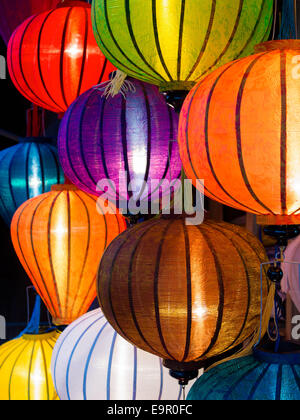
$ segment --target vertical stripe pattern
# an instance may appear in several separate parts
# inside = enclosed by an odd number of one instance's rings
[[[99,262],[104,251],[110,242],[127,227],[124,218],[110,205],[115,214],[104,214],[104,204],[99,200],[97,207],[97,198],[78,190],[73,186],[58,186],[57,190],[44,194],[28,201],[18,209],[12,222],[11,233],[14,246],[18,256],[28,275],[44,301],[55,322],[62,325],[70,323],[88,310],[96,295],[95,280]]]
[[[63,332],[56,345],[53,353],[51,370],[57,392],[61,400],[176,400],[181,391],[177,382],[170,377],[168,369],[164,368],[160,359],[133,346],[119,336],[106,320],[99,308],[84,315],[73,323]]]
[[[111,72],[116,68],[106,60],[96,43],[93,36],[90,12],[91,5],[85,3],[69,6],[62,6],[34,16],[28,19],[16,29],[9,43],[8,50],[8,67],[12,80],[17,88],[30,102],[54,112],[63,113],[79,95],[98,83],[107,81]]]
[[[255,45],[267,39],[270,29],[273,11],[273,0],[240,0],[233,2],[229,0],[168,0],[163,2],[156,0],[152,0],[145,4],[139,3],[135,0],[125,0],[116,4],[115,0],[94,0],[92,11],[93,28],[96,39],[102,51],[111,62],[131,76],[165,88],[187,89],[204,74],[213,70],[227,62],[247,55],[252,52]]]
[[[98,294],[100,303],[106,317],[116,330],[127,340],[140,348],[164,358],[184,362],[209,358],[236,346],[252,334],[260,322],[260,302],[256,297],[260,292],[260,265],[267,260],[264,249],[256,238],[242,228],[223,223],[213,223],[208,221],[198,226],[186,226],[182,218],[162,218],[157,220],[151,220],[126,231],[109,246],[102,259],[98,275]],[[268,293],[268,279],[263,272],[263,305]]]
[[[54,331],[46,334],[34,335],[24,335],[17,339],[8,342],[0,347],[0,390],[1,400],[32,400],[36,401],[43,400],[52,400],[55,393],[54,385],[51,376],[51,359],[54,346],[59,336],[59,332]]]

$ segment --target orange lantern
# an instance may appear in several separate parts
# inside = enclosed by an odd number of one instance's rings
[[[64,325],[69,324],[82,315],[87,312],[96,296],[96,276],[98,265],[104,251],[111,241],[121,232],[126,229],[125,219],[111,207],[115,214],[104,214],[105,203],[93,196],[82,192],[72,185],[58,185],[53,187],[51,192],[41,195],[26,202],[17,210],[12,221],[11,230],[13,245],[20,260],[27,273],[51,314],[56,325]]]
[[[299,70],[300,40],[267,42],[256,47],[257,54],[229,63],[212,73],[200,82],[189,94],[182,109],[180,121],[180,151],[186,175],[195,182],[197,178],[204,180],[205,194],[211,198],[231,207],[257,214],[259,223],[264,224],[300,224],[300,144],[299,140],[300,126],[300,75]]]
[[[35,104],[41,107],[57,113],[63,113],[79,95],[98,83],[109,80],[109,75],[115,68],[104,56],[97,45],[93,35],[91,16],[91,5],[80,0],[66,0],[60,2],[56,8],[30,17],[15,30],[9,42],[8,49],[8,68],[13,82],[22,95]]]
[[[261,305],[265,305],[268,292],[268,281],[264,272],[260,283],[261,263],[267,260],[263,246],[254,236],[242,228],[224,223],[215,223],[208,221],[198,226],[186,226],[184,217],[171,217],[165,216],[138,225],[126,231],[112,242],[102,258],[98,275],[98,295],[100,304],[105,316],[118,333],[130,342],[140,348],[163,358],[167,367],[185,369],[191,368],[194,362],[204,361],[234,348],[251,336],[260,325]]]

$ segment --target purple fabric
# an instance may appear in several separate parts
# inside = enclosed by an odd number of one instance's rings
[[[103,85],[91,89],[79,97],[68,110],[62,121],[59,134],[59,154],[61,163],[66,176],[81,189],[91,194],[102,195],[96,189],[97,183],[103,179],[113,180],[119,194],[119,171],[127,171],[129,180],[135,184],[135,193],[124,196],[120,193],[119,198],[127,200],[132,196],[142,201],[150,201],[158,198],[157,191],[150,197],[142,188],[144,180],[148,182],[152,180],[175,179],[180,177],[181,165],[177,140],[178,128],[178,116],[159,92],[157,87],[129,78],[135,87],[136,91],[126,93],[126,99],[120,94],[114,97],[106,99],[103,95]]]
[[[7,45],[9,40],[9,39],[12,34],[16,28],[28,18],[33,15],[39,13],[49,10],[53,8],[58,4],[59,0],[0,0],[0,34]]]

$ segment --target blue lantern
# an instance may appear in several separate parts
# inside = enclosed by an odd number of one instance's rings
[[[50,139],[29,137],[29,138],[20,139],[18,144],[0,152],[0,214],[7,224],[10,224],[13,215],[19,206],[29,199],[44,193],[50,191],[52,184],[64,183],[64,175],[59,162],[56,147],[52,145]]]
[[[208,371],[195,382],[188,395],[188,400],[296,400],[300,400],[300,353],[281,354],[271,353],[255,350],[253,356],[246,357],[229,361],[215,367]]]

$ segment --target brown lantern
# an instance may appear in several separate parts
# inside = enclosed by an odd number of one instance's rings
[[[230,224],[207,221],[198,226],[187,226],[184,217],[169,217],[164,216],[138,225],[124,232],[113,241],[103,256],[98,275],[98,294],[101,307],[107,319],[120,335],[138,347],[165,359],[166,366],[183,369],[207,360],[233,349],[251,336],[260,326],[261,303],[265,306],[269,288],[268,280],[264,271],[260,282],[261,263],[268,260],[261,242],[245,229]]]

